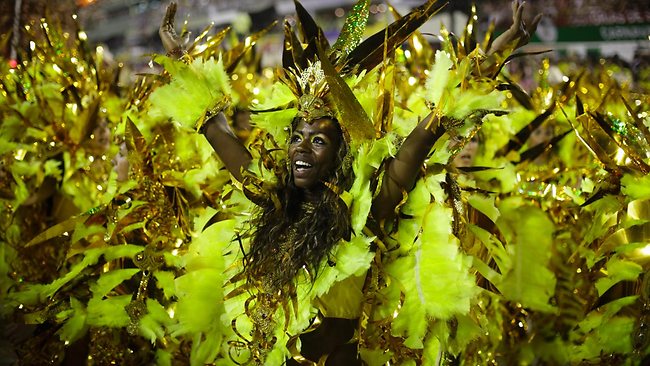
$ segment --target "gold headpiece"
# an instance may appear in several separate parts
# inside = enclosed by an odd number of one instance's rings
[[[299,77],[298,82],[301,88],[304,93],[310,93],[317,94],[321,91],[327,88],[327,86],[325,83],[325,75],[321,67],[320,60],[310,64],[310,66],[303,70]]]
[[[298,116],[310,120],[325,117],[332,117],[337,119],[343,131],[353,140],[364,140],[374,138],[376,133],[373,123],[348,85],[343,78],[359,73],[372,70],[407,39],[421,25],[443,6],[433,7],[437,0],[430,0],[361,43],[361,37],[367,23],[370,0],[359,0],[354,6],[347,18],[342,31],[333,46],[330,45],[322,30],[299,2],[295,1],[297,20],[296,25],[302,37],[302,41],[298,39],[291,25],[285,21],[285,37],[283,57],[284,74],[280,78],[292,91],[297,99]]]
[[[325,74],[321,67],[321,61],[316,61],[303,70],[298,77],[297,81],[301,91],[301,95],[298,101],[298,116],[309,121],[325,117],[335,117],[332,111],[323,99],[329,90],[328,85],[325,80]]]

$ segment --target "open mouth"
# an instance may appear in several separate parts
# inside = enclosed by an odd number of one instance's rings
[[[308,170],[312,168],[312,164],[306,162],[301,160],[298,160],[294,162],[294,167],[297,173],[298,172],[303,172]]]

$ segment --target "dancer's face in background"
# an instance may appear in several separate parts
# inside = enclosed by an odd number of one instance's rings
[[[469,167],[473,165],[475,159],[479,149],[479,139],[477,135],[474,135],[471,140],[467,142],[461,151],[457,154],[451,164],[455,167]],[[460,143],[460,141],[455,141],[451,144],[456,144]]]
[[[554,136],[553,126],[548,125],[541,125],[533,131],[529,137],[529,147],[535,146],[541,143],[546,143],[550,141]]]
[[[117,181],[126,181],[129,177],[129,163],[127,158],[128,156],[128,151],[125,143],[120,144],[120,150],[112,160],[113,165],[113,169],[117,172]]]

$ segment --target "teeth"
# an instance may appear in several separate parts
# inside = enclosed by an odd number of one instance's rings
[[[303,161],[296,161],[295,164],[297,168],[311,168],[312,166],[312,165]]]

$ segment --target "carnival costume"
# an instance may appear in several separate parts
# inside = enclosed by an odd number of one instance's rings
[[[65,54],[51,30],[30,61],[7,73],[2,85],[3,205],[2,268],[3,316],[13,323],[41,324],[42,328],[19,351],[23,364],[59,363],[72,356],[75,345],[88,344],[86,363],[230,364],[237,363],[279,365],[290,359],[309,365],[327,361],[303,358],[300,339],[327,317],[353,320],[356,330],[350,340],[366,364],[504,364],[516,361],[574,365],[584,362],[639,363],[648,353],[647,318],[650,305],[643,250],[648,242],[648,97],[630,92],[602,74],[595,84],[580,74],[570,75],[562,86],[541,85],[531,97],[500,74],[509,52],[490,58],[476,47],[473,16],[460,41],[442,29],[443,50],[401,64],[399,46],[424,21],[439,9],[432,0],[362,43],[360,39],[370,2],[360,1],[349,15],[338,41],[331,48],[309,14],[297,3],[298,22],[302,41],[285,25],[284,71],[278,82],[260,93],[252,119],[257,129],[247,142],[254,158],[239,182],[228,174],[198,129],[233,100],[232,73],[237,63],[264,31],[227,50],[220,44],[227,30],[209,38],[206,30],[179,60],[162,56],[153,58],[166,72],[143,79],[126,99],[108,90],[95,55],[85,53]],[[288,265],[280,260],[258,284],[246,275],[244,264],[251,245],[250,224],[260,202],[275,204],[274,188],[287,170],[284,153],[292,120],[297,114],[304,118],[336,117],[350,149],[340,168],[354,172],[350,186],[329,185],[349,217],[350,235],[336,242],[325,257],[298,270],[287,284],[272,279]],[[397,206],[397,219],[382,223],[370,215],[372,201],[385,177],[382,169],[421,117],[432,111],[444,118],[444,135],[438,139],[418,182]],[[25,211],[30,193],[38,192],[45,176],[59,182],[62,195],[73,200],[80,213],[45,230],[27,225],[40,217]],[[572,138],[582,144],[567,144],[561,149],[585,153],[580,164],[561,153],[569,179],[543,181],[541,186],[517,185],[516,175],[537,153]],[[113,141],[111,155],[122,141],[127,145],[130,176],[119,182],[107,159],[79,147],[96,112],[107,117],[109,130],[123,139]],[[492,144],[481,161],[491,169],[458,169],[449,164],[455,152],[480,129]],[[524,141],[532,130],[550,118],[558,119],[560,137],[527,153]],[[492,192],[459,177],[469,172],[487,181]],[[38,113],[39,106],[65,106],[63,115]],[[297,236],[288,230],[278,243],[290,250]],[[56,259],[41,267],[28,259],[31,253]],[[404,74],[418,76],[418,83],[405,87],[399,77]],[[46,153],[50,146],[63,151],[64,172],[56,154]],[[427,75],[407,69],[405,65],[427,65]],[[298,213],[308,217],[315,208],[304,204]],[[451,135],[460,135],[461,145],[448,145]],[[29,126],[26,137],[17,132],[22,124]],[[82,196],[72,186],[93,193]],[[489,49],[490,32],[481,49]]]

